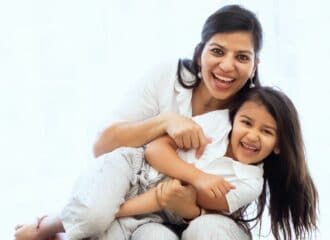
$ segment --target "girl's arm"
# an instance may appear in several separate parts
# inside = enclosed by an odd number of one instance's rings
[[[137,215],[150,213],[159,211],[162,209],[157,200],[156,193],[156,188],[151,188],[150,190],[128,200],[121,205],[116,217],[123,217]]]
[[[184,161],[177,155],[176,151],[177,147],[173,140],[167,136],[162,137],[157,139],[148,144],[145,153],[146,160],[156,169],[161,172],[174,178],[176,178],[193,185],[197,191],[197,201],[200,206],[206,209],[228,211],[229,209],[225,196],[227,192],[235,187],[226,181],[221,177],[214,175],[205,173],[192,165]]]
[[[173,184],[172,182],[166,182],[165,185],[167,188],[162,191],[176,191],[176,195],[171,199],[172,201],[166,205],[158,199],[157,194],[156,187],[155,187],[144,193],[128,200],[124,203],[121,206],[118,213],[117,212],[116,217],[123,217],[144,214],[160,211],[165,207],[170,206],[172,211],[174,211],[179,215],[184,218],[188,219],[192,219],[196,217],[200,214],[200,208],[196,204],[196,194],[190,189],[185,189],[181,188],[179,189],[177,184]],[[172,203],[174,200],[175,204]]]

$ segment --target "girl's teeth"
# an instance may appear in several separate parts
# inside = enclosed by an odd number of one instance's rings
[[[243,147],[247,148],[248,149],[253,151],[257,151],[257,148],[249,145],[243,142],[242,143]]]

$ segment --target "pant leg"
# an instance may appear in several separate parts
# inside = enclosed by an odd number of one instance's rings
[[[113,222],[115,214],[125,199],[126,192],[128,191],[130,185],[131,167],[126,160],[127,156],[126,152],[122,149],[118,149],[97,159],[93,160],[92,164],[82,176],[78,180],[73,190],[72,197],[62,211],[61,217],[66,234],[69,240],[73,240],[87,238],[105,232]]]
[[[139,219],[132,217],[128,217],[117,219],[113,222],[109,228],[105,233],[101,234],[94,239],[91,240],[156,240],[154,239],[161,240],[179,240],[179,238],[172,230],[158,221],[162,221],[160,217],[154,216],[147,217]]]
[[[147,223],[140,226],[134,231],[132,235],[131,240],[179,240],[179,237],[170,229],[161,223],[156,223],[150,222],[152,223]]]
[[[202,240],[206,239],[215,240],[251,240],[250,235],[243,230],[235,221],[229,218],[219,214],[207,214],[199,217],[191,221],[189,225],[182,235],[182,240]]]

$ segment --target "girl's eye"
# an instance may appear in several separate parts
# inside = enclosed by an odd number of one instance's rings
[[[267,135],[272,136],[274,135],[272,131],[265,129],[264,128],[263,133]]]
[[[250,57],[246,55],[240,54],[242,55],[238,55],[237,57],[240,62],[246,62],[250,60]]]
[[[215,55],[219,55],[220,56],[224,55],[224,51],[219,48],[215,48],[211,49],[211,52],[215,54]]]

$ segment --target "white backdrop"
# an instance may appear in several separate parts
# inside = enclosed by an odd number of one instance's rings
[[[1,202],[0,239],[12,239],[13,227],[16,223],[28,221],[45,212],[55,212],[59,210],[68,196],[74,180],[82,169],[92,158],[92,145],[97,133],[106,123],[112,108],[119,104],[128,87],[138,83],[137,79],[150,65],[168,58],[190,57],[193,49],[198,40],[202,25],[207,16],[225,3],[242,3],[257,13],[264,27],[265,41],[261,57],[260,71],[263,83],[279,86],[293,99],[300,113],[310,168],[320,194],[320,232],[317,239],[330,239],[330,232],[327,228],[330,222],[330,212],[327,204],[330,200],[330,196],[327,185],[330,175],[328,151],[330,147],[330,116],[326,106],[330,99],[328,72],[329,67],[330,37],[326,29],[330,21],[329,4],[325,1],[286,1],[282,0],[256,1],[209,1],[173,0],[162,1],[102,0],[88,1],[60,0],[54,1],[36,0],[28,1],[18,0],[8,1],[0,0],[0,150],[1,172],[0,176]]]

